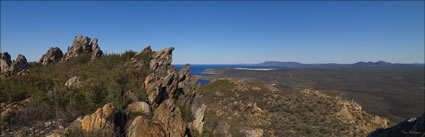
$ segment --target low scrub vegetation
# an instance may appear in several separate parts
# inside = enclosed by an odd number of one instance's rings
[[[130,69],[125,65],[131,58],[136,57],[135,51],[128,51],[122,54],[107,54],[90,62],[90,55],[81,55],[64,62],[44,66],[36,62],[30,62],[30,74],[23,76],[13,76],[0,80],[0,103],[8,103],[22,100],[27,98],[31,98],[30,111],[39,110],[43,110],[45,113],[35,113],[46,115],[44,116],[32,116],[28,115],[25,122],[51,118],[58,115],[55,113],[65,113],[61,116],[72,121],[76,116],[93,112],[97,108],[105,104],[110,102],[119,108],[126,105],[131,102],[125,95],[126,92],[131,91],[141,100],[145,100],[146,98],[142,82],[149,71],[149,65],[150,55],[136,56],[145,60],[145,67],[140,71],[135,71]],[[70,77],[79,76],[84,86],[81,88],[72,88],[63,86]],[[18,120],[23,122],[25,120]]]

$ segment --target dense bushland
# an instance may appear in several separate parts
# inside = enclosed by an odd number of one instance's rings
[[[30,74],[23,76],[13,76],[0,80],[0,103],[8,103],[30,98],[31,102],[28,111],[42,111],[44,116],[28,115],[30,121],[16,120],[22,122],[27,122],[41,119],[57,118],[63,118],[71,120],[80,115],[92,112],[97,108],[105,104],[110,102],[119,108],[125,106],[130,102],[129,98],[125,96],[125,92],[133,92],[141,100],[147,100],[142,83],[149,72],[149,63],[151,59],[151,54],[136,55],[135,51],[128,51],[122,54],[107,54],[91,62],[89,54],[76,57],[64,62],[44,66],[37,62],[30,62]],[[78,89],[63,86],[67,80],[74,76],[80,76],[84,86]],[[135,69],[125,64],[129,62],[132,57],[139,59],[143,57],[145,66],[141,69]]]

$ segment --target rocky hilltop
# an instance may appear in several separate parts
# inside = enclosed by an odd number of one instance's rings
[[[302,91],[292,92],[280,90],[270,85],[259,82],[248,82],[231,79],[216,79],[200,88],[206,108],[204,126],[206,130],[203,134],[207,134],[211,136],[234,137],[272,137],[291,136],[295,137],[304,136],[328,136],[342,137],[346,136],[355,137],[364,137],[377,128],[385,128],[389,126],[389,120],[369,114],[363,111],[361,106],[354,102],[326,95],[319,92],[307,89]]]
[[[326,95],[319,92],[307,89],[300,91],[283,91],[271,85],[259,82],[249,82],[232,79],[217,79],[201,87],[198,79],[189,73],[189,63],[179,70],[172,65],[173,47],[155,51],[149,46],[138,52],[130,51],[120,54],[103,54],[99,47],[97,38],[92,39],[79,35],[74,40],[65,54],[57,47],[52,47],[40,58],[39,62],[27,62],[24,56],[20,55],[12,62],[8,53],[1,53],[0,106],[0,136],[22,136],[75,137],[87,136],[108,137],[246,137],[315,136],[333,136],[337,137],[352,136],[366,136],[373,131],[369,136],[385,136],[405,131],[422,131],[417,129],[423,129],[423,117],[406,121],[389,129],[390,123],[387,119],[367,113],[357,103]]]
[[[93,39],[90,43],[90,38],[81,36],[76,36],[65,55],[59,48],[50,48],[47,53],[42,56],[39,62],[29,68],[24,56],[18,56],[17,61],[11,62],[8,52],[1,54],[2,72],[17,71],[24,69],[32,70],[27,76],[11,76],[1,80],[0,84],[7,87],[0,92],[1,106],[1,136],[48,136],[52,137],[65,136],[106,136],[151,137],[155,136],[162,137],[176,137],[191,136],[195,132],[202,132],[205,107],[202,102],[202,97],[199,93],[200,85],[197,78],[191,76],[189,72],[190,64],[178,71],[172,64],[173,47],[155,51],[148,47],[138,53],[131,51],[116,55],[109,55],[99,58],[103,54],[98,45],[98,39]],[[19,94],[15,90],[22,89]],[[44,83],[43,86],[36,83]]]

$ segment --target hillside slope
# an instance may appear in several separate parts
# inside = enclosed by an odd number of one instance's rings
[[[1,115],[0,136],[49,136],[60,137],[64,136],[79,137],[84,136],[113,137],[126,136],[130,137],[161,136],[179,137],[186,136],[202,131],[204,107],[202,109],[202,99],[198,94],[200,85],[197,78],[192,77],[188,70],[191,65],[187,64],[183,69],[177,70],[172,64],[172,57],[173,47],[168,48],[153,52],[149,46],[140,52],[128,51],[122,54],[104,54],[100,49],[97,38],[92,40],[88,37],[76,36],[72,44],[64,55],[59,48],[51,48],[41,57],[40,62],[33,62],[27,63],[25,57],[18,56],[18,61],[12,62],[9,55],[5,53],[1,55],[1,62],[6,62],[2,67],[0,85],[0,109]]]
[[[207,108],[205,118],[205,134],[217,136],[235,136],[235,137],[252,135],[257,136],[292,136],[296,137],[305,136],[316,136],[320,137],[337,136],[335,137],[353,136],[357,137],[365,136],[377,128],[383,128],[388,127],[389,121],[383,118],[369,114],[363,111],[360,105],[353,102],[342,100],[343,99],[328,96],[316,91],[305,90],[297,92],[281,91],[267,84],[256,82],[244,82],[236,80],[223,79],[219,79],[211,82],[202,87],[200,91],[203,96],[204,102]]]

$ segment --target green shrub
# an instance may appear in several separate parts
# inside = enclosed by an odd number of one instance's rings
[[[202,93],[212,92],[215,91],[228,90],[234,87],[235,85],[229,81],[227,80],[217,80],[213,82],[211,82],[203,86],[201,86],[200,91]]]
[[[192,115],[191,108],[189,105],[182,103],[179,102],[177,103],[179,108],[181,112],[181,116],[183,120],[187,123],[191,122],[192,121],[193,121]]]

